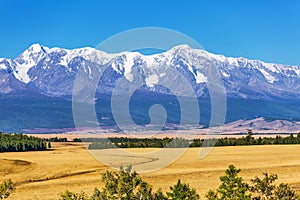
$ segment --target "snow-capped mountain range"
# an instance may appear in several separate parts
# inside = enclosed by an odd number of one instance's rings
[[[99,122],[105,126],[115,126],[114,116],[111,110],[111,103],[110,94],[119,82],[120,78],[126,81],[135,83],[137,79],[142,82],[142,88],[131,99],[133,103],[130,107],[132,118],[138,124],[149,124],[148,108],[154,104],[162,104],[168,112],[167,123],[174,124],[179,123],[181,118],[180,106],[173,96],[164,94],[174,94],[160,83],[167,83],[172,84],[180,95],[191,89],[181,82],[175,74],[169,74],[168,68],[185,77],[198,97],[204,97],[199,99],[200,119],[200,125],[208,126],[211,118],[211,106],[208,87],[213,78],[219,77],[226,91],[227,100],[226,107],[226,123],[232,123],[225,126],[226,130],[235,130],[242,131],[248,128],[259,130],[267,130],[282,129],[288,132],[298,130],[300,118],[300,66],[292,66],[266,63],[261,61],[242,58],[235,58],[216,55],[200,49],[193,49],[186,45],[176,46],[163,53],[151,55],[143,55],[137,52],[122,52],[114,54],[110,54],[90,47],[70,50],[59,48],[49,48],[35,43],[15,59],[0,58],[0,129],[7,131],[20,131],[41,128],[51,129],[70,128],[74,127],[71,96],[73,92],[76,77],[80,72],[87,80],[87,85],[77,88],[78,92],[87,90],[89,95],[90,85],[97,86],[97,94],[92,99],[97,98],[95,106]],[[212,74],[211,68],[217,69],[218,73]],[[101,70],[102,75],[99,81],[97,76]],[[85,98],[87,93],[78,93]]]
[[[193,49],[186,45],[180,45],[160,54],[150,55],[143,55],[137,52],[123,52],[115,54],[109,54],[90,47],[71,50],[59,48],[50,48],[36,44],[31,46],[15,59],[0,58],[0,93],[5,94],[32,91],[49,96],[63,96],[72,95],[74,80],[79,69],[82,67],[90,79],[93,79],[94,70],[106,67],[108,68],[103,75],[100,82],[103,83],[97,89],[99,93],[111,91],[114,86],[115,80],[123,76],[130,82],[137,76],[141,78],[144,84],[146,89],[161,93],[169,93],[160,87],[155,86],[162,77],[166,76],[163,66],[168,66],[184,75],[189,80],[196,92],[197,96],[207,96],[206,83],[208,80],[208,68],[213,65],[218,69],[226,90],[227,97],[254,99],[268,99],[272,98],[289,99],[300,98],[300,66],[291,66],[279,64],[271,64],[256,60],[251,60],[243,58],[235,58],[212,54],[204,50],[197,49]],[[173,83],[178,85],[180,89],[180,83]]]

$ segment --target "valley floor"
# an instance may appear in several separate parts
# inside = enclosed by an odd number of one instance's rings
[[[272,146],[266,145],[263,146],[215,147],[206,158],[199,158],[199,152],[200,148],[191,148],[186,151],[182,157],[172,164],[160,170],[149,173],[141,174],[142,177],[156,188],[161,188],[166,191],[170,185],[174,185],[178,179],[188,183],[193,187],[195,187],[202,197],[209,189],[215,189],[219,184],[219,178],[224,172],[228,165],[233,164],[242,169],[241,175],[247,181],[256,176],[261,176],[263,172],[277,173],[279,177],[278,182],[284,182],[288,183],[296,190],[300,193],[300,145],[276,145]],[[90,194],[96,186],[101,187],[101,174],[109,168],[94,158],[81,143],[67,143],[52,143],[53,149],[48,151],[11,153],[0,153],[0,181],[10,178],[17,184],[15,193],[13,193],[10,199],[28,200],[35,199],[43,200],[58,199],[58,194],[68,189],[69,190],[78,192],[83,190]],[[147,151],[154,151],[158,149],[125,149],[129,151],[140,153]],[[123,159],[121,155],[112,157],[112,161]],[[147,161],[154,158],[149,157],[144,157],[139,161]]]

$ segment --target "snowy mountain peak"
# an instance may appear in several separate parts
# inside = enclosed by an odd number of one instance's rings
[[[11,70],[12,62],[12,60],[10,59],[0,58],[0,69],[3,70]]]
[[[33,44],[19,56],[14,60],[15,65],[14,68],[14,74],[16,78],[22,82],[27,83],[31,81],[29,76],[28,75],[28,70],[32,67],[34,66],[47,55],[47,53],[43,47],[41,45],[37,44]]]
[[[26,50],[33,52],[37,52],[44,51],[45,52],[44,48],[39,44],[37,43],[32,45]]]
[[[199,96],[205,95],[205,85],[208,80],[208,70],[213,64],[219,71],[228,95],[238,98],[269,98],[278,97],[282,98],[289,97],[300,97],[300,66],[290,66],[278,64],[271,64],[256,60],[250,60],[243,58],[235,58],[218,55],[208,52],[202,49],[194,49],[187,45],[180,45],[160,54],[148,55],[143,55],[137,52],[122,52],[115,54],[111,54],[89,47],[81,48],[70,50],[56,47],[50,48],[37,44],[33,44],[14,60],[8,59],[0,59],[0,84],[1,82],[1,74],[12,74],[15,79],[26,84],[30,83],[41,92],[48,95],[58,95],[58,89],[60,95],[68,95],[72,93],[72,85],[76,77],[76,73],[80,67],[84,65],[89,76],[92,80],[92,71],[103,66],[107,67],[111,70],[104,78],[107,83],[107,87],[113,87],[116,78],[123,76],[129,81],[133,81],[135,77],[141,79],[150,90],[158,92],[165,92],[155,87],[159,80],[166,77],[166,67],[170,67],[181,73],[189,80]],[[112,88],[105,88],[105,91],[110,91]],[[169,82],[174,82],[171,76]],[[61,88],[56,88],[59,84]]]
[[[175,46],[168,51],[174,53],[175,53],[179,51],[189,51],[193,50],[190,46],[186,44],[182,44],[182,45]]]

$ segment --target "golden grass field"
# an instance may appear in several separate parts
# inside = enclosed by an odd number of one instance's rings
[[[219,176],[223,175],[228,165],[233,164],[242,169],[241,174],[247,182],[255,176],[260,176],[264,172],[278,173],[279,177],[278,182],[284,182],[288,183],[296,190],[300,193],[300,145],[275,145],[273,146],[251,146],[229,147],[215,147],[209,155],[202,159],[199,158],[199,148],[194,148],[188,149],[182,157],[172,164],[160,170],[149,173],[141,174],[142,177],[156,188],[161,188],[165,190],[176,183],[177,179],[187,182],[193,187],[197,189],[198,193],[202,196],[210,189],[215,189],[219,184]],[[100,179],[103,172],[109,168],[97,160],[83,147],[81,143],[52,143],[53,150],[40,152],[0,153],[0,181],[10,178],[17,184],[16,190],[9,199],[24,200],[37,200],[58,199],[58,194],[66,190],[66,189],[77,192],[83,190],[90,194],[96,186],[101,187]],[[153,151],[156,149],[127,149],[137,153],[148,151]],[[111,159],[123,159],[118,156]]]

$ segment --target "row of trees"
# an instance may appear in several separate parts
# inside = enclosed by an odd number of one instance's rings
[[[220,177],[221,183],[219,187],[215,190],[211,190],[207,193],[205,197],[209,200],[298,200],[300,199],[294,190],[292,190],[288,184],[282,183],[278,185],[274,183],[278,178],[277,174],[272,174],[264,173],[262,178],[256,177],[252,179],[250,184],[244,182],[243,178],[238,176],[238,174],[241,170],[236,168],[234,165],[230,165],[226,171],[225,170],[225,175]]]
[[[161,189],[154,191],[151,185],[143,180],[136,172],[131,170],[131,166],[125,169],[123,167],[119,172],[113,171],[106,171],[102,176],[102,181],[104,185],[101,190],[95,187],[93,194],[90,196],[83,191],[76,193],[67,190],[59,195],[59,200],[201,200],[200,196],[195,189],[190,187],[189,184],[183,183],[180,180],[165,193],[163,193]],[[208,191],[204,198],[208,200],[299,200],[300,198],[295,191],[291,189],[289,185],[284,183],[275,184],[276,179],[278,178],[276,174],[272,174],[264,173],[262,178],[256,177],[252,179],[250,184],[244,182],[243,178],[238,175],[241,170],[232,165],[230,165],[223,176],[220,177],[221,184],[219,185],[217,189]],[[0,184],[0,199],[8,198],[15,188],[11,180],[7,180]]]
[[[77,139],[75,141],[93,142],[89,145],[89,149],[96,149],[119,148],[145,148],[149,147],[154,148],[170,147],[168,148],[185,147],[218,146],[231,146],[254,145],[262,145],[289,144],[300,144],[300,133],[298,133],[296,137],[292,134],[286,137],[279,136],[273,137],[264,137],[254,138],[251,131],[249,131],[247,136],[239,138],[229,137],[221,138],[199,139],[189,140],[181,138],[177,138],[173,139],[169,138],[161,138],[163,139],[155,138],[128,138],[124,137],[118,138],[108,138],[110,139],[103,138]]]
[[[68,142],[68,139],[65,137],[61,138],[55,137],[51,138],[46,138],[45,140],[49,142]],[[77,142],[79,141],[75,141],[73,142]]]
[[[166,147],[170,148],[189,147],[191,142],[191,141],[181,138],[173,138],[175,139],[167,138],[160,139],[158,138],[130,138],[123,137],[119,138],[99,139],[95,141],[97,142],[93,142],[89,145],[88,149],[96,149],[119,148],[161,148]]]
[[[130,167],[126,169],[121,168],[120,172],[114,172],[108,171],[102,175],[102,180],[105,186],[100,190],[95,187],[93,194],[89,197],[85,192],[75,193],[68,191],[60,194],[60,200],[141,200],[200,200],[200,196],[195,189],[191,188],[189,184],[183,183],[180,180],[165,193],[160,190],[154,191],[151,185],[144,181],[136,172],[132,172]],[[273,174],[264,173],[263,178],[256,177],[252,179],[250,184],[244,182],[243,178],[239,176],[240,169],[237,169],[234,165],[230,165],[225,172],[225,175],[220,177],[221,183],[217,189],[208,191],[204,198],[208,200],[300,200],[299,196],[287,184],[281,183],[275,186],[274,182],[277,178],[277,175]]]
[[[51,147],[51,145],[48,141],[48,143],[44,140],[36,137],[24,135],[22,134],[12,134],[0,133],[0,152],[12,152],[31,151],[44,150],[48,147],[46,146]]]
[[[300,144],[300,133],[298,133],[296,137],[292,134],[286,137],[279,136],[273,137],[262,137],[254,138],[251,131],[249,131],[247,136],[245,137],[238,138],[228,137],[216,139],[205,139],[207,140],[199,139],[194,139],[190,146],[193,147],[201,147],[205,142],[205,146],[233,146],[254,145],[266,145],[287,144]]]

